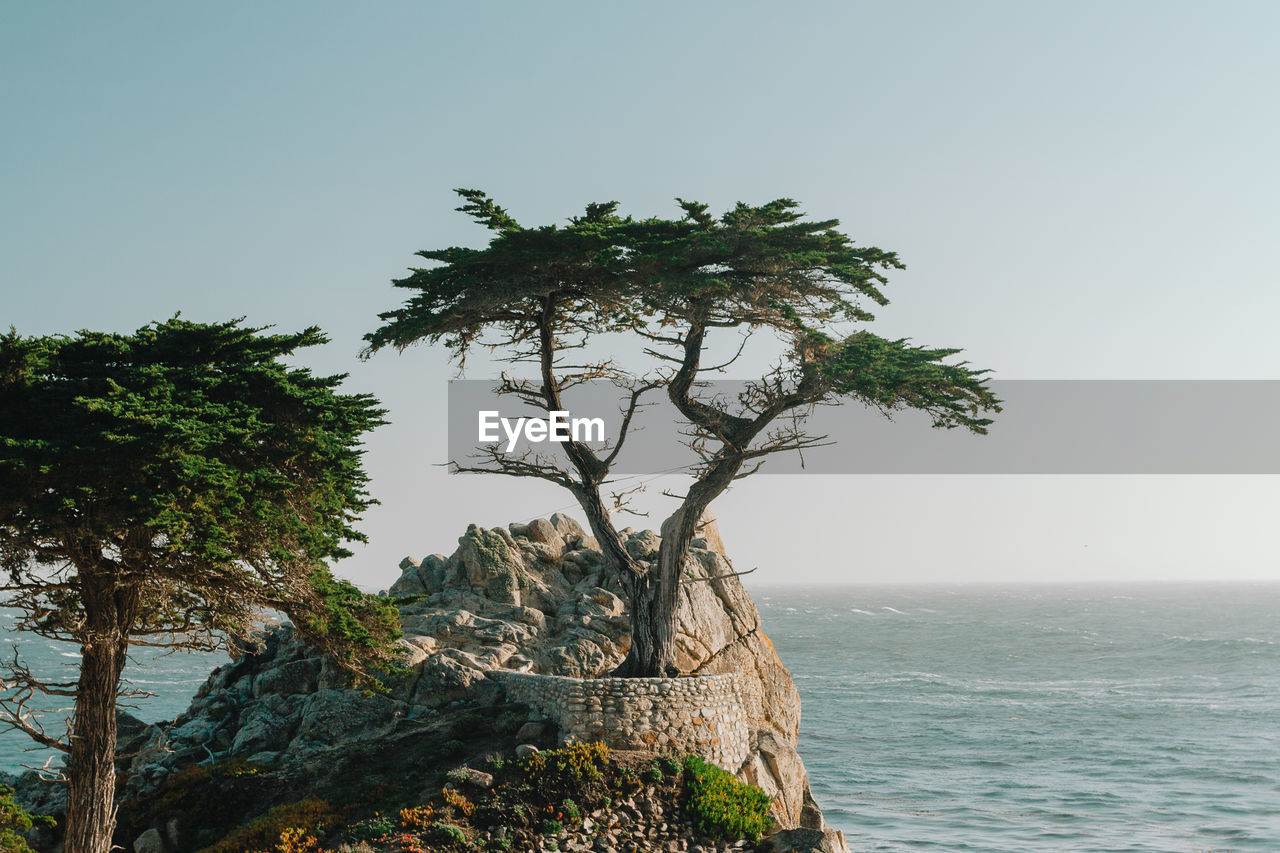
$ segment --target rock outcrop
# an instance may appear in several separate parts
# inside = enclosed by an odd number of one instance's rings
[[[391,682],[388,695],[369,694],[345,688],[342,671],[299,641],[288,626],[270,632],[261,650],[217,669],[200,689],[188,710],[169,726],[155,726],[134,738],[135,755],[124,767],[123,799],[144,803],[180,773],[237,760],[271,770],[278,784],[299,784],[331,774],[361,750],[403,750],[469,707],[499,708],[505,700],[502,679],[487,676],[496,669],[589,678],[605,674],[623,660],[630,644],[624,592],[604,568],[598,544],[571,517],[559,515],[494,530],[471,525],[452,554],[404,560],[388,594],[401,598],[405,676]],[[826,831],[796,748],[801,706],[796,687],[761,627],[757,610],[736,576],[712,519],[708,518],[691,551],[679,611],[678,661],[685,672],[700,674],[736,673],[748,727],[749,751],[736,775],[774,796],[774,817],[781,828]],[[175,828],[148,825],[148,845],[162,841],[163,850],[187,849]],[[638,556],[658,549],[655,532],[626,530],[626,547]],[[445,743],[447,734],[435,734],[433,744]]]
[[[389,591],[393,595],[429,595],[425,601],[405,607],[405,642],[426,655],[417,664],[423,673],[412,695],[414,702],[431,703],[463,695],[485,670],[500,668],[589,678],[607,673],[623,659],[629,646],[629,626],[623,589],[605,573],[597,543],[571,518],[558,514],[529,523],[490,530],[471,526],[453,555],[402,561],[402,574]],[[735,574],[713,518],[707,517],[693,545],[678,613],[678,661],[682,671],[695,674],[738,673],[750,729],[751,753],[738,775],[774,796],[780,825],[823,829],[822,817],[810,795],[807,774],[796,750],[800,713],[798,690],[761,626],[757,609]],[[637,557],[656,551],[661,541],[654,531],[626,531],[626,548]]]

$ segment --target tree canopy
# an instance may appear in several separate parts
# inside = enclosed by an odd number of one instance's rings
[[[398,623],[395,607],[333,576],[327,562],[349,554],[345,543],[364,539],[352,524],[370,504],[359,439],[382,422],[382,412],[369,395],[338,393],[341,376],[321,376],[285,364],[283,358],[327,340],[315,327],[295,334],[263,334],[236,321],[200,325],[175,318],[128,334],[81,332],[74,336],[22,337],[13,331],[0,338],[0,557],[2,604],[22,610],[17,628],[79,645],[82,657],[78,683],[50,684],[13,659],[3,686],[11,691],[0,707],[0,721],[25,732],[41,744],[71,752],[67,847],[68,853],[103,852],[109,844],[115,702],[127,647],[140,644],[185,648],[248,647],[264,608],[284,611],[302,634],[358,677],[393,662]],[[46,730],[32,703],[50,696],[75,697],[69,742]]]
[[[589,380],[609,380],[622,391],[622,427],[603,451],[573,440],[564,444],[568,466],[531,453],[515,456],[488,447],[476,466],[454,462],[455,469],[540,477],[567,487],[579,501],[610,565],[618,572],[632,602],[632,647],[623,674],[655,675],[671,671],[675,612],[688,546],[707,507],[736,479],[756,471],[768,454],[801,450],[828,440],[805,432],[804,419],[817,406],[857,401],[885,412],[909,408],[929,413],[935,426],[985,432],[1000,404],[986,386],[985,373],[953,359],[959,349],[919,347],[904,339],[890,340],[860,327],[875,319],[867,305],[884,305],[888,272],[903,266],[895,253],[856,244],[831,220],[806,220],[795,201],[782,199],[755,206],[741,203],[716,218],[705,204],[676,199],[683,214],[678,219],[620,217],[615,202],[593,204],[567,224],[525,228],[479,190],[457,190],[466,203],[459,208],[494,233],[485,249],[451,248],[418,253],[435,265],[414,269],[394,286],[413,292],[401,308],[380,315],[384,325],[366,336],[369,354],[389,345],[402,349],[421,340],[442,343],[460,365],[474,345],[488,344],[510,362],[536,365],[537,378],[504,378],[498,390],[549,412],[565,409],[562,392]],[[601,493],[644,396],[653,392],[664,394],[687,425],[687,442],[700,459],[690,472],[694,481],[662,526],[662,550],[653,560],[628,555],[610,518],[613,511]],[[770,371],[746,381],[744,390],[729,401],[705,390],[705,380],[737,365],[752,335],[763,332],[783,353]],[[608,356],[583,361],[569,354],[604,333],[624,333],[642,342],[650,364],[623,364]],[[710,358],[714,338],[733,334],[728,358]]]

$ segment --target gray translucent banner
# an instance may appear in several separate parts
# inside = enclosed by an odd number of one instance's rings
[[[1280,380],[1005,380],[991,382],[992,391],[1004,402],[986,436],[959,429],[933,429],[926,414],[907,410],[892,413],[892,420],[858,403],[816,408],[801,425],[806,435],[827,437],[830,446],[771,454],[760,473],[884,474],[1280,474]],[[550,429],[546,411],[527,406],[514,396],[497,394],[498,383],[485,380],[461,380],[448,383],[448,460],[463,467],[495,467],[492,451],[533,464],[565,465],[562,445],[552,440],[530,441],[519,418],[539,419],[543,425],[533,427],[534,439]],[[676,471],[698,461],[686,444],[688,427],[658,389],[641,398],[653,404],[637,413],[613,468],[613,474],[647,474]],[[597,439],[601,425],[606,439],[616,443],[625,394],[608,382],[592,382],[565,392],[565,412],[554,431],[569,434],[577,418],[579,437]],[[744,382],[717,380],[698,390],[701,398],[735,402]],[[497,441],[479,441],[481,412],[496,413],[485,416]]]

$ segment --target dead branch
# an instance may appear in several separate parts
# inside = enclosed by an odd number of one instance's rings
[[[629,500],[629,496],[635,494],[645,491],[646,487],[646,483],[641,483],[633,488],[611,493],[611,498],[614,502],[610,512],[621,512],[640,517],[647,517],[650,513],[637,511],[628,507]]]

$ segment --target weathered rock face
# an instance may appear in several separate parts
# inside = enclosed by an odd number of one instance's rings
[[[831,829],[821,830],[806,828],[797,828],[778,832],[772,835],[761,844],[758,849],[759,853],[848,853],[847,844],[842,833]]]
[[[390,684],[390,695],[367,695],[345,688],[339,669],[297,640],[288,626],[270,634],[262,651],[214,671],[189,708],[170,728],[152,727],[128,768],[126,797],[146,798],[168,778],[188,766],[241,758],[305,777],[324,765],[331,750],[407,737],[444,711],[469,705],[490,706],[503,700],[503,684],[485,674],[497,670],[590,678],[605,674],[621,662],[629,647],[629,624],[623,590],[606,572],[598,545],[574,520],[560,514],[508,529],[469,527],[452,555],[405,560],[389,594],[413,598],[402,604],[404,662],[411,674]],[[795,685],[760,626],[759,616],[723,549],[713,518],[707,520],[690,556],[679,612],[679,661],[684,672],[707,675],[736,673],[746,717],[749,751],[737,774],[775,797],[775,818],[783,828],[825,829],[795,747],[801,708]],[[627,547],[637,554],[656,550],[659,539],[652,531],[626,531]]]
[[[579,677],[602,676],[622,661],[629,646],[629,626],[623,589],[603,572],[602,553],[574,519],[559,515],[489,532],[473,526],[459,541],[459,549],[448,559],[435,554],[420,561],[406,560],[391,593],[439,589],[425,602],[404,607],[406,641],[450,662],[446,665],[427,663],[413,698],[424,703],[462,695],[475,681],[471,671],[500,668]],[[693,545],[678,615],[678,661],[683,671],[694,674],[738,673],[750,730],[752,750],[739,775],[775,797],[778,819],[783,826],[822,829],[822,820],[809,792],[807,775],[796,750],[801,705],[795,685],[761,626],[756,608],[734,572],[713,518],[707,517]],[[625,532],[627,549],[637,556],[656,551],[661,540],[652,530]],[[494,578],[510,578],[514,588],[494,583]]]

